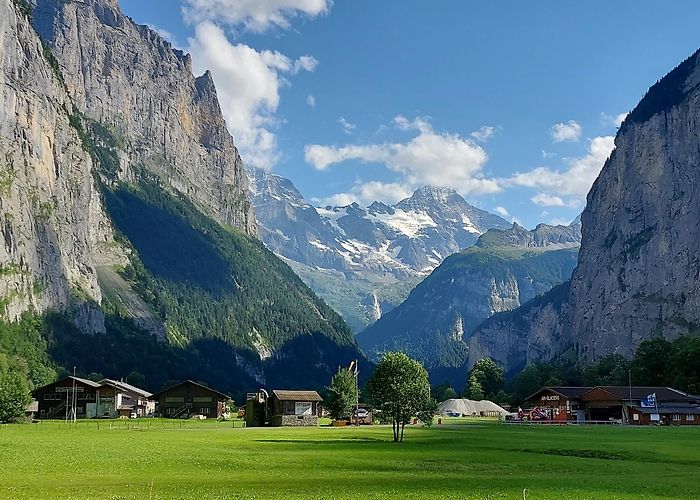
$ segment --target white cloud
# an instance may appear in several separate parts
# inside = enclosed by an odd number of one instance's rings
[[[571,120],[566,123],[558,123],[553,126],[551,130],[551,136],[554,143],[568,141],[575,142],[579,140],[583,132],[582,126],[574,120]]]
[[[274,27],[278,27],[286,29],[290,27],[290,19],[299,15],[314,17],[328,12],[332,4],[332,0],[185,0],[185,4],[182,9],[185,19],[189,22],[195,24],[203,22],[215,22],[245,29],[249,31],[262,32]]]
[[[503,217],[508,217],[511,215],[510,214],[506,208],[501,206],[498,206],[494,208],[494,211],[499,215]]]
[[[312,56],[305,55],[294,61],[292,69],[292,73],[296,74],[302,71],[314,72],[320,62]]]
[[[312,201],[318,205],[323,206],[329,205],[336,206],[344,206],[356,202],[362,206],[366,206],[375,201],[380,201],[389,204],[394,204],[401,200],[411,196],[412,190],[408,187],[400,183],[384,183],[376,181],[364,182],[360,181],[353,186],[350,191],[336,194],[325,198],[314,198]]]
[[[313,108],[317,107],[316,106],[316,99],[314,95],[309,94],[306,99],[307,105]]]
[[[463,194],[475,194],[494,193],[500,191],[500,187],[496,181],[484,178],[482,170],[488,156],[483,148],[472,141],[453,134],[436,132],[425,118],[410,120],[400,115],[394,118],[395,125],[401,130],[419,132],[416,136],[404,143],[391,143],[339,146],[309,145],[305,146],[305,160],[319,170],[324,170],[335,164],[350,160],[384,164],[388,169],[401,175],[401,183],[411,187],[416,187],[425,185],[451,187]]]
[[[531,201],[538,206],[552,206],[563,207],[567,205],[562,198],[558,196],[552,195],[545,193],[540,193],[531,198]]]
[[[545,150],[542,150],[542,158],[546,160],[549,159],[553,158],[557,156],[557,153],[553,152],[549,152]]]
[[[532,201],[545,206],[561,206],[555,198],[558,197],[564,205],[570,207],[579,205],[584,199],[598,175],[602,167],[614,148],[614,136],[602,136],[591,139],[588,146],[588,152],[584,157],[568,159],[568,169],[563,171],[553,170],[547,167],[539,167],[523,173],[517,173],[510,178],[502,181],[503,185],[513,185],[539,189],[540,193]],[[565,196],[571,199],[564,201]]]
[[[482,126],[479,130],[472,132],[470,135],[478,141],[481,142],[485,142],[494,136],[498,128],[491,126]]]
[[[341,126],[346,134],[352,134],[352,133],[356,127],[356,125],[352,123],[347,120],[342,116],[338,119],[338,122]]]
[[[193,70],[199,74],[210,68],[216,85],[219,99],[224,117],[245,162],[259,168],[270,169],[278,159],[276,135],[271,131],[277,123],[275,115],[280,99],[279,88],[286,83],[283,74],[315,68],[316,60],[306,55],[295,61],[276,51],[258,51],[244,44],[232,44],[219,26],[209,22],[203,22],[196,26],[194,37],[188,39],[189,49],[193,56]]]
[[[626,117],[629,113],[622,113],[615,115],[610,115],[606,113],[600,113],[600,121],[603,126],[607,126],[612,127],[619,128]]]

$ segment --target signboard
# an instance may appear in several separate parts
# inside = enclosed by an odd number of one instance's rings
[[[656,421],[656,422],[660,421],[660,415],[658,414],[651,414],[650,416],[650,420],[652,421]]]
[[[557,395],[544,395],[546,396],[542,396],[541,400],[544,401],[557,401],[561,398]]]
[[[295,402],[295,415],[309,415],[309,416],[313,415],[312,408],[312,403],[310,402]]]
[[[81,386],[76,386],[75,388],[71,387],[67,387],[59,386],[55,388],[55,392],[59,393],[62,392],[67,393],[65,392],[70,392],[72,393],[74,389],[75,391],[76,392],[84,392],[84,388]]]

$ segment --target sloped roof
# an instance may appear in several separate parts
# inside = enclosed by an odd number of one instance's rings
[[[550,391],[569,399],[577,399],[581,397],[583,393],[588,391],[594,387],[587,386],[583,387],[567,386],[548,386],[540,389],[526,398],[527,401],[533,399],[541,393],[545,391]]]
[[[101,379],[100,384],[108,384],[120,389],[138,394],[142,396],[148,398],[153,394],[137,387],[124,382],[106,378],[102,380]]]
[[[320,395],[315,391],[302,391],[280,390],[272,390],[273,394],[281,401],[301,401],[306,402],[323,401]]]
[[[79,378],[79,377],[68,376],[56,381],[33,390],[32,394],[38,393],[43,391],[50,387],[60,384],[64,382],[75,380],[77,382],[92,388],[98,389],[101,385],[101,384],[88,379]]]
[[[191,380],[187,380],[180,383],[166,388],[150,396],[150,399],[157,399],[161,395],[166,392],[170,391],[175,388],[180,387],[184,385],[193,385],[206,390],[217,395],[219,397],[227,400],[232,398],[228,395],[219,391],[215,390],[211,388],[198,383]]]
[[[596,386],[588,390],[598,389],[604,391],[621,400],[641,400],[652,394],[656,394],[656,398],[658,402],[670,401],[675,402],[690,402],[688,403],[698,402],[698,400],[678,390],[668,387],[638,386],[606,386]]]
[[[700,407],[694,406],[672,406],[662,405],[658,407],[658,414],[665,414],[674,413],[683,414],[700,415]],[[649,408],[645,407],[633,406],[634,409],[639,412],[645,414],[656,414],[657,412],[656,408]]]

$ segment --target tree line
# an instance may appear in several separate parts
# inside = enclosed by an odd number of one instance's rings
[[[618,386],[631,384],[637,386],[667,386],[692,394],[700,394],[700,337],[685,336],[672,341],[660,337],[641,342],[632,360],[618,354],[610,354],[593,363],[586,364],[561,358],[550,362],[529,364],[513,379],[507,380],[503,368],[489,358],[479,359],[468,374],[464,389],[460,393],[447,382],[433,388],[433,395],[439,401],[460,397],[477,400],[488,399],[500,404],[520,405],[532,394],[543,386],[595,386],[599,385]]]

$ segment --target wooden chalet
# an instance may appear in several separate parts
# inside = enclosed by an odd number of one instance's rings
[[[91,380],[70,376],[34,390],[31,395],[38,401],[38,412],[36,416],[41,419],[55,419],[80,418],[94,418],[98,416],[97,410],[99,403],[99,391],[101,384]]]
[[[157,415],[167,418],[189,418],[193,417],[214,418],[221,418],[228,414],[231,397],[225,394],[190,380],[181,383],[154,394],[150,397],[155,403],[155,410]]]

